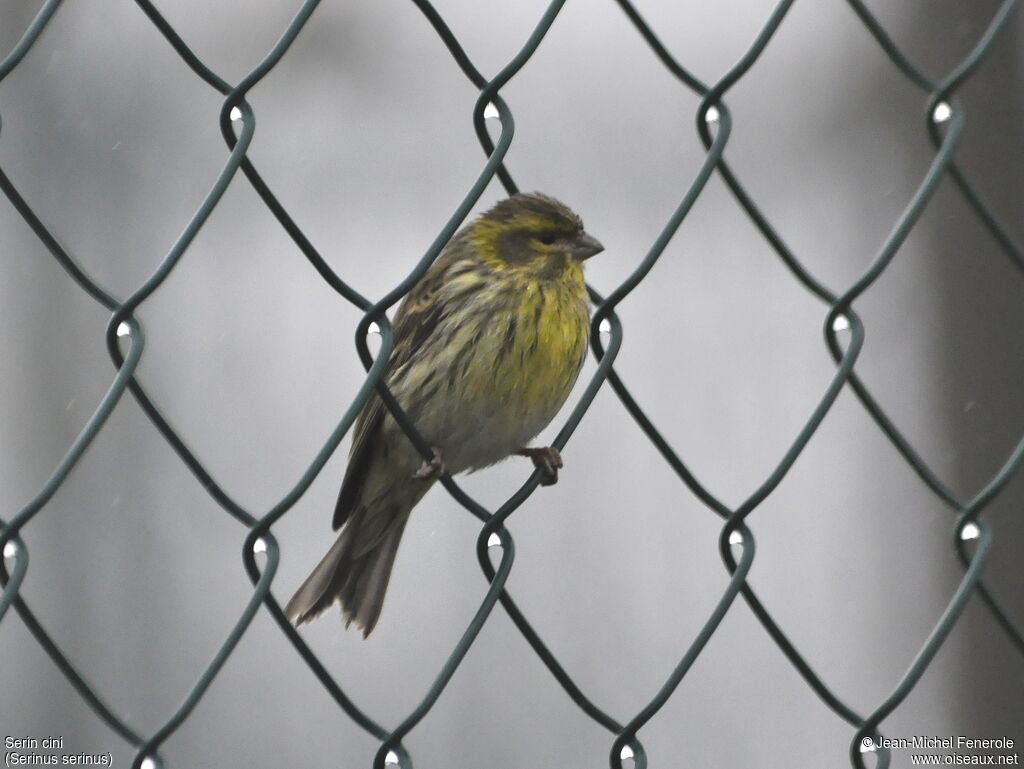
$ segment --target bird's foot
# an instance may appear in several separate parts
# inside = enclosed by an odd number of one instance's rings
[[[518,455],[529,457],[535,466],[544,472],[544,476],[539,483],[545,486],[554,485],[558,479],[558,469],[563,468],[563,462],[559,451],[553,447],[542,447],[538,448],[523,448],[517,451]]]
[[[439,477],[447,472],[442,455],[441,450],[436,447],[432,447],[433,458],[428,461],[424,461],[420,467],[413,475],[414,478],[423,479],[429,479]]]

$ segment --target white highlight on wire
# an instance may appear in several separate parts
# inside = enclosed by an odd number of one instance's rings
[[[839,332],[849,330],[850,326],[849,319],[844,315],[839,314],[834,320],[832,326],[832,331]]]
[[[939,102],[935,107],[932,114],[932,118],[935,123],[940,123],[948,121],[952,115],[952,110],[950,105],[945,102]]]
[[[10,541],[4,545],[3,552],[3,559],[13,559],[18,553],[19,549],[17,543]]]
[[[980,537],[980,528],[974,522],[968,522],[963,528],[960,534],[961,540],[965,541],[977,539]]]

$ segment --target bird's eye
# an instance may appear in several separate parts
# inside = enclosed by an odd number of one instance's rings
[[[537,239],[542,243],[546,245],[551,245],[555,243],[556,239],[555,233],[551,232],[546,232],[539,235]]]

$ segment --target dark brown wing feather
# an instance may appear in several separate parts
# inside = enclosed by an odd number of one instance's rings
[[[410,291],[400,305],[394,320],[394,347],[382,378],[390,385],[392,373],[401,368],[436,330],[445,311],[436,301],[437,292],[452,261],[452,250],[450,244],[419,282]],[[367,400],[357,419],[348,464],[335,509],[332,523],[334,530],[339,529],[359,504],[362,484],[373,456],[377,438],[386,410],[380,397],[375,394]]]

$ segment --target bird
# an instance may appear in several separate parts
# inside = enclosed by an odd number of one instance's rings
[[[456,233],[402,301],[393,321],[394,345],[382,376],[389,390],[432,449],[432,458],[425,462],[376,393],[367,400],[356,419],[348,462],[332,519],[338,538],[286,606],[286,615],[296,627],[315,618],[339,601],[346,629],[353,623],[368,637],[378,622],[399,544],[411,511],[441,475],[479,470],[513,455],[527,456],[542,472],[542,485],[555,483],[563,462],[557,448],[527,446],[555,416],[568,397],[586,358],[591,309],[583,272],[584,261],[604,250],[600,242],[585,231],[581,218],[557,199],[538,193],[517,193],[495,204]]]

